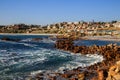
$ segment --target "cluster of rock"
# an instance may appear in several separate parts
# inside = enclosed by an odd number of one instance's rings
[[[89,80],[105,80],[107,78],[107,80],[112,80],[112,79],[106,77],[110,77],[110,76],[113,76],[114,77],[114,75],[113,74],[111,74],[111,72],[108,72],[109,71],[109,68],[110,68],[110,71],[111,71],[111,68],[110,67],[113,66],[115,64],[115,62],[120,60],[120,46],[117,46],[116,44],[109,44],[109,45],[105,45],[105,46],[97,46],[97,45],[93,45],[93,46],[76,46],[74,45],[73,40],[70,39],[61,39],[57,41],[55,46],[56,46],[56,48],[58,48],[58,49],[66,50],[66,51],[74,52],[76,54],[76,53],[80,53],[84,55],[84,54],[99,54],[99,55],[103,55],[104,59],[103,61],[90,66],[92,66],[86,67],[84,69],[83,73],[81,74],[84,75],[84,79],[80,79],[80,80],[83,80],[88,78]],[[80,72],[80,70],[83,70],[83,68],[80,67],[76,69],[77,71]],[[117,79],[118,77],[120,77],[120,74],[117,75],[117,78],[116,78],[116,76],[115,77],[116,79],[113,79],[113,80],[120,80],[120,79]],[[116,70],[115,71],[118,70],[119,68],[117,67],[117,70],[116,67],[115,67]],[[73,79],[73,80],[76,80],[76,79]],[[64,74],[67,75],[67,74]],[[83,76],[82,77],[83,78]],[[75,75],[75,74],[74,74]],[[78,78],[77,78],[78,79]]]
[[[120,80],[120,61],[116,62],[116,64],[114,66],[110,67],[108,74],[108,78],[105,80]]]

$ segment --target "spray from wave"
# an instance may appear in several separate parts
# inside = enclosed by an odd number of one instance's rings
[[[58,50],[54,48],[53,49],[55,41],[53,40],[44,39],[36,42],[37,41],[32,41],[32,39],[28,38],[29,39],[24,39],[19,42],[4,41],[0,41],[0,78],[1,80],[8,79],[15,79],[15,80],[19,79],[23,79],[31,73],[32,74],[33,74],[40,71],[50,71],[48,70],[55,71],[61,71],[61,72],[66,69],[71,70],[71,69],[79,67],[79,66],[84,67],[89,66],[96,63],[101,62],[103,59],[104,58],[100,55],[94,54],[96,55],[88,55],[74,54],[69,52]]]

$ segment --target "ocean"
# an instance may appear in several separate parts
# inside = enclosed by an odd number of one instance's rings
[[[4,37],[7,37],[13,39],[20,39],[20,41],[10,41],[0,40],[0,80],[23,80],[30,75],[34,74],[35,72],[44,71],[53,71],[57,72],[57,71],[61,72],[64,70],[70,70],[79,67],[84,67],[89,66],[102,61],[103,59],[104,58],[100,55],[95,54],[93,55],[86,55],[76,54],[69,52],[56,49],[54,46],[56,39],[52,39],[47,35],[0,35],[0,39]],[[75,45],[87,45],[87,46],[95,44],[101,45],[105,45],[111,43],[117,43],[119,46],[119,42],[104,41],[90,40],[82,40],[78,41],[74,41]],[[37,37],[37,40],[33,40],[36,39]]]

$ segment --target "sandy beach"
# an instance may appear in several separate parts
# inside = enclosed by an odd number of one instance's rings
[[[120,41],[120,37],[116,36],[84,36],[86,37],[82,37],[82,39],[87,40],[98,40],[111,41]]]
[[[116,36],[84,36],[86,37],[81,37],[81,39],[86,40],[97,40],[110,41],[120,41],[120,37]],[[57,36],[58,35],[58,36],[63,34],[45,34],[33,33],[0,33],[0,35],[44,35],[53,36]]]
[[[0,35],[51,35],[49,36],[56,35],[63,35],[61,34],[45,34],[33,33],[0,33]]]

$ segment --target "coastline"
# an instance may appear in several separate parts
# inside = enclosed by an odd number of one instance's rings
[[[101,71],[108,73],[109,68],[117,61],[119,54],[118,55],[119,51],[118,49],[120,48],[120,47],[114,44],[110,45],[112,44],[108,45],[102,46],[95,46],[97,45],[87,47],[83,46],[77,46],[73,45],[72,41],[70,39],[64,40],[65,39],[61,40],[60,39],[57,43],[56,41],[56,48],[61,50],[68,51],[73,52],[71,53],[77,54],[81,53],[83,55],[87,55],[87,53],[89,57],[90,55],[88,54],[94,54],[94,55],[98,54],[98,53],[95,52],[99,52],[99,54],[99,55],[103,56],[105,60],[102,61],[91,65],[89,66],[83,67],[77,66],[79,67],[74,68],[71,70],[67,70],[62,73],[56,72],[48,72],[47,74],[49,74],[49,75],[49,77],[57,78],[58,80],[58,76],[59,76],[61,80],[63,79],[67,79],[74,80],[78,78],[80,78],[80,80],[83,80],[88,78],[91,79],[88,77],[92,75],[90,74],[98,74],[95,76],[92,76],[92,78],[93,78],[97,77],[98,78],[93,80],[102,80],[104,79],[99,79],[99,76],[96,76],[99,75],[100,74],[100,70]],[[111,36],[85,36],[87,37],[83,37],[89,40],[92,39],[96,40],[95,39],[103,40],[101,39],[103,38],[110,40],[109,39],[109,38],[112,39],[116,37],[114,36],[115,37]],[[33,75],[29,75],[31,76],[34,76],[37,80],[37,78],[41,79],[39,77],[43,78],[45,76],[48,76],[48,75],[46,75],[46,73],[42,72],[40,72]],[[56,34],[12,34],[14,36],[15,35],[58,35]],[[102,72],[101,76],[102,75],[104,76],[102,77],[106,79],[107,78]],[[5,33],[6,34],[1,34],[4,35],[11,35],[11,34]],[[117,56],[116,57],[113,58],[113,56]],[[94,71],[94,73],[92,72],[90,71]],[[52,75],[54,74],[54,76],[50,76]],[[76,78],[71,78],[74,77]],[[52,79],[55,80],[57,79]]]
[[[48,35],[52,36],[57,35],[63,35],[61,34],[44,34],[32,33],[0,33],[0,35]]]
[[[62,50],[73,52],[74,54],[78,54],[81,53],[82,55],[93,54],[98,54],[103,56],[104,60],[101,62],[96,63],[90,66],[82,68],[83,67],[78,67],[77,69],[73,69],[72,72],[75,72],[71,75],[69,72],[71,71],[67,71],[62,74],[62,78],[63,77],[66,79],[75,80],[75,77],[74,79],[70,79],[69,75],[70,76],[72,76],[70,77],[77,75],[78,73],[78,77],[77,78],[81,80],[88,80],[86,79],[93,80],[112,80],[111,77],[109,77],[111,74],[111,72],[110,71],[112,67],[112,71],[115,72],[113,69],[113,65],[114,67],[114,69],[118,69],[119,66],[120,68],[120,64],[118,67],[114,66],[116,62],[120,60],[120,56],[119,52],[120,46],[118,46],[115,44],[110,44],[102,46],[99,46],[95,45],[87,47],[88,46],[77,46],[73,45],[73,42],[71,40],[67,39],[65,40],[60,40],[56,42],[56,48]],[[120,70],[119,69],[116,73],[116,74],[112,74],[113,75],[111,76],[116,76],[116,75],[117,73],[118,75]],[[119,77],[115,77],[115,80],[120,80],[120,74]],[[108,79],[109,78],[111,79]]]
[[[120,41],[120,37],[116,36],[86,36],[84,37],[80,37],[80,39],[87,40],[97,40],[110,41]],[[55,36],[60,36],[64,34],[55,34],[43,33],[44,34],[40,33],[0,33],[0,35],[42,35]]]

